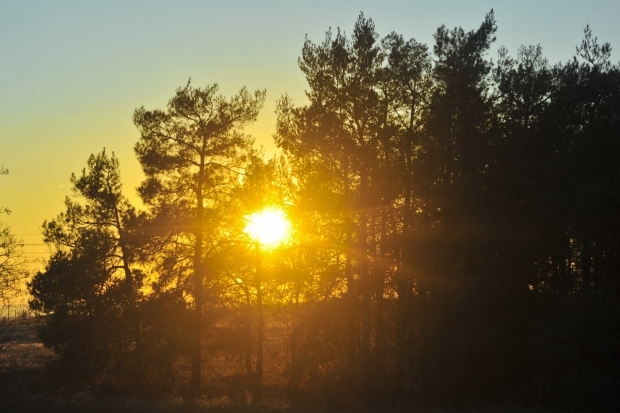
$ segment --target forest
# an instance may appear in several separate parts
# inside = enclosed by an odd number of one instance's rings
[[[620,93],[620,65],[611,62],[611,44],[599,42],[588,25],[573,57],[563,63],[549,64],[540,46],[523,46],[513,53],[502,47],[491,57],[497,26],[492,10],[475,30],[438,27],[431,47],[393,32],[382,37],[371,19],[360,13],[351,33],[330,29],[320,43],[306,38],[297,63],[307,81],[307,102],[297,103],[286,95],[279,98],[273,138],[280,153],[267,161],[243,129],[255,121],[266,99],[266,90],[242,90],[230,97],[219,94],[217,83],[200,87],[190,81],[176,90],[164,109],[139,107],[132,116],[140,138],[133,148],[146,177],[137,190],[143,205],[133,206],[122,187],[120,163],[110,147],[88,157],[84,169],[69,177],[73,192],[57,215],[41,224],[51,254],[43,269],[28,281],[29,307],[41,317],[38,338],[57,355],[47,368],[57,390],[149,399],[181,397],[187,400],[216,399],[244,406],[283,400],[295,406],[365,409],[499,404],[610,411],[620,408]],[[247,228],[265,215],[266,231],[283,231],[273,242]]]

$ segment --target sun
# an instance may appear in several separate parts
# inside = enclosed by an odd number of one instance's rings
[[[285,214],[281,209],[270,207],[246,216],[248,223],[244,231],[253,239],[258,242],[263,246],[269,248],[274,248],[289,237],[291,225]]]

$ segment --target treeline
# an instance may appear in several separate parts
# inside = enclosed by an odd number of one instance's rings
[[[266,93],[242,91],[228,99],[217,94],[217,86],[179,88],[165,110],[136,109],[133,119],[142,137],[134,147],[146,177],[138,190],[146,209],[138,212],[122,194],[118,160],[104,151],[89,158],[86,169],[71,178],[77,199],[67,199],[64,212],[43,225],[46,240],[55,252],[30,284],[31,308],[48,315],[39,336],[60,355],[55,370],[63,384],[97,391],[158,396],[177,391],[195,398],[205,394],[237,400],[248,389],[255,401],[278,394],[296,403],[345,404],[402,404],[515,403],[600,408],[619,406],[620,370],[620,67],[610,62],[610,44],[599,44],[588,27],[573,60],[549,66],[539,46],[520,47],[514,57],[503,47],[495,60],[489,56],[497,26],[491,11],[477,30],[438,28],[433,48],[393,33],[380,39],[371,20],[360,15],[351,34],[329,31],[321,44],[306,40],[298,63],[308,82],[307,104],[298,106],[286,95],[278,101],[275,140],[283,156],[264,163],[242,128],[256,118]],[[295,231],[279,249],[260,251],[244,232],[244,217],[268,205],[285,209]]]

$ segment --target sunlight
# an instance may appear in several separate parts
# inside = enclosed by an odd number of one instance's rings
[[[250,237],[265,247],[271,248],[275,247],[288,238],[290,231],[290,223],[285,214],[281,209],[270,207],[259,212],[246,216],[248,222],[245,231]]]

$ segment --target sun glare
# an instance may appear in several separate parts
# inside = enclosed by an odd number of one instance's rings
[[[259,212],[254,213],[246,217],[248,221],[245,231],[251,238],[259,242],[262,246],[270,248],[275,247],[286,239],[289,235],[291,225],[285,214],[282,210],[275,208],[267,208]]]

